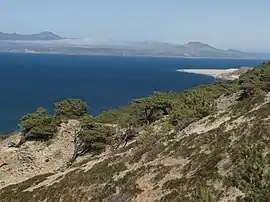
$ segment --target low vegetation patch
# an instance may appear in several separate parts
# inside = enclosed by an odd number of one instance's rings
[[[269,160],[269,156],[265,155],[263,147],[260,145],[253,144],[249,142],[243,142],[240,146],[237,154],[237,158],[233,169],[232,174],[231,180],[233,185],[239,189],[245,194],[244,197],[239,197],[237,201],[267,201],[270,197],[270,192],[269,194],[270,186],[270,177]]]

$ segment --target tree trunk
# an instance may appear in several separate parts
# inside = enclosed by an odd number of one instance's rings
[[[74,151],[72,158],[68,161],[67,166],[68,169],[71,165],[72,167],[72,165],[76,160],[79,155],[78,155],[77,151]]]
[[[169,113],[167,109],[165,108],[161,109],[163,110],[163,114],[166,115],[170,114]]]
[[[74,143],[74,150],[72,158],[68,161],[67,166],[68,169],[75,161],[79,155],[78,152],[79,148],[78,144],[77,140],[78,142],[78,138],[77,133],[74,138],[73,145]]]
[[[151,109],[149,113],[147,109],[145,109],[146,118],[147,124],[148,126],[151,122],[152,124],[152,118],[154,111],[152,110]]]
[[[150,123],[147,109],[146,107],[145,110],[144,109],[145,113],[146,120],[144,121],[146,121],[146,125],[150,125],[148,124]]]

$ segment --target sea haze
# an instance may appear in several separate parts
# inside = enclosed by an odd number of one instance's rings
[[[175,71],[180,68],[215,68],[219,69],[230,68],[234,68],[242,66],[254,66],[260,64],[262,61],[254,60],[203,59],[162,58],[140,57],[123,57],[101,56],[67,55],[20,54],[12,53],[0,53],[0,129],[1,133],[8,132],[17,129],[17,125],[21,116],[25,114],[33,111],[38,107],[42,106],[48,109],[52,112],[54,102],[64,99],[73,98],[80,98],[86,101],[90,107],[89,112],[95,116],[102,111],[105,110],[128,104],[134,98],[150,95],[155,91],[180,91],[197,86],[201,84],[207,84],[214,81],[213,77],[179,72]]]

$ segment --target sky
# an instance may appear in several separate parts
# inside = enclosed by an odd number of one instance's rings
[[[247,51],[270,51],[270,0],[0,0],[0,32],[28,34],[37,33],[44,31],[51,31],[64,37],[79,38],[90,38],[96,40],[137,41],[144,41],[148,40],[182,44],[192,41],[198,41],[209,44],[216,47],[225,49],[232,48]]]

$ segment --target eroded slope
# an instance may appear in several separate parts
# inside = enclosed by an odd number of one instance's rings
[[[87,159],[82,162],[63,172],[56,172],[52,170],[47,174],[37,176],[19,184],[8,186],[2,189],[0,193],[2,201],[11,201],[15,199],[22,201],[72,201],[76,202],[91,201],[177,201],[193,201],[197,198],[210,197],[214,200],[223,201],[234,200],[240,196],[253,197],[254,193],[258,197],[264,197],[269,186],[268,178],[262,173],[269,174],[268,168],[270,137],[269,131],[270,127],[269,120],[270,104],[267,95],[264,101],[254,106],[248,112],[243,109],[237,111],[235,106],[192,124],[181,131],[175,131],[168,127],[165,119],[145,129],[137,140],[118,150]],[[249,164],[261,166],[253,171],[249,169]],[[253,178],[254,184],[247,182],[246,175]],[[258,169],[262,169],[261,177],[259,176]],[[261,187],[256,187],[257,183],[261,183]],[[264,198],[259,198],[262,202]]]

